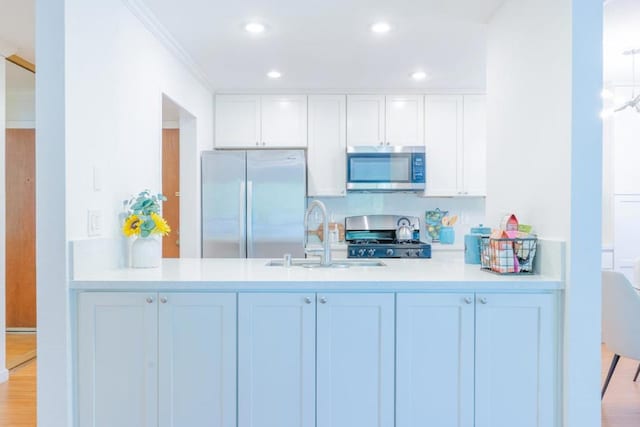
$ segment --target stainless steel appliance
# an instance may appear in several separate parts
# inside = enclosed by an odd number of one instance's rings
[[[304,150],[283,150],[227,151],[209,151],[202,154],[202,256],[206,258],[282,257],[286,252],[295,257],[304,257],[303,241],[304,237],[303,223],[306,205],[306,172]]]
[[[357,190],[378,191],[425,191],[426,163],[425,146],[354,146],[347,148],[347,189],[351,191]]]
[[[391,215],[367,215],[365,216],[354,216],[345,218],[345,239],[348,244],[348,258],[431,258],[431,245],[420,240],[420,222],[419,217]],[[408,226],[412,233],[411,239],[406,240],[398,239],[397,233],[403,233]]]

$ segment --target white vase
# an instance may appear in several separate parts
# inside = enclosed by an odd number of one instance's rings
[[[160,240],[153,237],[141,238],[143,237],[139,237],[132,243],[131,250],[131,264],[133,268],[152,268],[159,267],[161,261],[162,249]]]

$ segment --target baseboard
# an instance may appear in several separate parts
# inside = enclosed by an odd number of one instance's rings
[[[9,372],[7,369],[4,369],[0,370],[0,383],[4,383],[5,382],[9,379]]]
[[[6,333],[36,333],[37,329],[36,328],[24,327],[7,327],[6,329]]]

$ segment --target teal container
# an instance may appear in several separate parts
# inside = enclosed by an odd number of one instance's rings
[[[452,227],[446,226],[442,226],[440,229],[439,236],[439,240],[441,244],[453,244],[455,240],[455,235],[454,228]]]
[[[465,247],[465,264],[481,264],[480,242],[481,238],[491,234],[491,228],[487,227],[483,227],[481,223],[480,226],[471,228],[470,234],[465,235],[464,239]]]

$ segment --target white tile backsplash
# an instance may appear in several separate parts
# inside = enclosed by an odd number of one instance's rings
[[[345,197],[334,198],[326,197],[308,198],[309,201],[316,199],[321,200],[326,206],[329,213],[335,222],[343,222],[346,216],[378,214],[387,214],[417,216],[421,222],[421,232],[424,232],[424,223],[425,211],[439,209],[449,211],[449,216],[458,215],[458,221],[454,227],[456,236],[455,244],[463,244],[464,234],[468,234],[469,228],[482,223],[494,227],[498,225],[485,223],[485,198],[479,197],[435,198],[420,197],[413,193],[350,193]],[[316,228],[318,224],[310,223],[310,229]],[[425,239],[424,233],[421,238]]]

